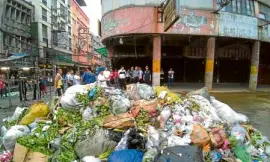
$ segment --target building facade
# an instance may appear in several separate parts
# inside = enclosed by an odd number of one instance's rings
[[[90,31],[89,33],[90,27],[90,21],[86,14],[83,11],[80,6],[81,2],[80,4],[77,0],[73,0],[71,1],[72,21],[72,41],[73,55],[73,59],[74,61],[85,65],[90,63],[90,56],[91,48],[90,43],[91,45],[90,38]]]
[[[175,71],[175,80],[178,82],[190,82],[203,83],[211,90],[213,83],[244,83],[248,84],[251,90],[255,90],[258,84],[270,84],[269,69],[270,61],[268,53],[270,46],[270,28],[269,23],[270,17],[270,2],[267,0],[232,0],[226,5],[220,4],[226,1],[208,0],[176,0],[180,5],[179,9],[180,17],[166,32],[164,28],[166,18],[164,15],[164,7],[167,4],[162,0],[136,0],[130,1],[114,0],[102,0],[102,35],[103,43],[108,47],[109,55],[113,61],[113,65],[117,66],[124,65],[127,67],[134,66],[152,66],[153,78],[153,85],[160,85],[160,72],[163,70],[166,76],[167,71],[172,67]]]
[[[31,26],[31,22],[33,21],[34,17],[33,18],[34,12],[34,6],[29,3],[29,2],[22,0],[1,0],[0,3],[0,50],[1,56],[6,56],[10,54],[16,54],[14,53],[30,55],[31,53],[31,47],[28,45],[31,44],[31,34],[30,30]]]

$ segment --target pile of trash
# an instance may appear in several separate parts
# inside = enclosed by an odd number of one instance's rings
[[[227,105],[210,96],[206,88],[197,91],[191,92],[184,96],[172,92],[165,87],[153,87],[140,83],[128,85],[126,91],[109,87],[101,87],[96,84],[71,86],[60,99],[56,97],[49,103],[38,102],[27,108],[17,107],[12,117],[5,118],[1,131],[0,148],[0,162],[48,162],[101,162],[105,161],[112,162],[177,162],[181,161],[190,162],[217,162],[221,161],[234,162],[267,162],[270,158],[270,141],[257,130],[249,124],[247,117],[236,112]]]

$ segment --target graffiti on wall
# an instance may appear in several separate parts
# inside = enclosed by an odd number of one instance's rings
[[[180,18],[172,27],[168,32],[169,33],[177,33],[194,34],[211,35],[215,35],[216,33],[216,21],[215,17],[212,13],[205,11],[199,11],[189,10],[184,8],[180,9],[182,10],[180,14]]]
[[[101,24],[102,22],[102,36],[103,38],[115,35],[128,33],[131,32],[135,33],[140,32],[153,32],[154,16],[150,16],[148,15],[153,15],[155,10],[151,7],[145,7],[141,8],[137,7],[139,8],[127,8],[108,13],[103,18]]]
[[[241,38],[258,39],[258,29],[257,24],[258,26],[257,18],[236,14],[224,12],[221,12],[217,17],[218,22],[219,26],[218,34],[221,36],[237,37]]]

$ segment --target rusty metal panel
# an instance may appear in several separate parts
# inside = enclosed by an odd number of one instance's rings
[[[204,9],[213,9],[213,0],[180,0],[180,6],[183,7],[189,8]]]
[[[239,38],[258,39],[258,19],[254,17],[246,16],[238,14],[229,13],[225,12],[219,12],[221,13],[217,15],[217,20],[219,28],[218,29],[218,35],[221,36],[235,37]]]

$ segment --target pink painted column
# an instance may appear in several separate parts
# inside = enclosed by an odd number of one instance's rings
[[[152,72],[152,82],[153,86],[159,86],[160,84],[160,77],[161,61],[161,36],[153,36],[153,55]]]
[[[113,56],[113,51],[114,53],[113,47],[114,46],[110,45],[107,47],[108,51],[108,56],[110,60]]]

